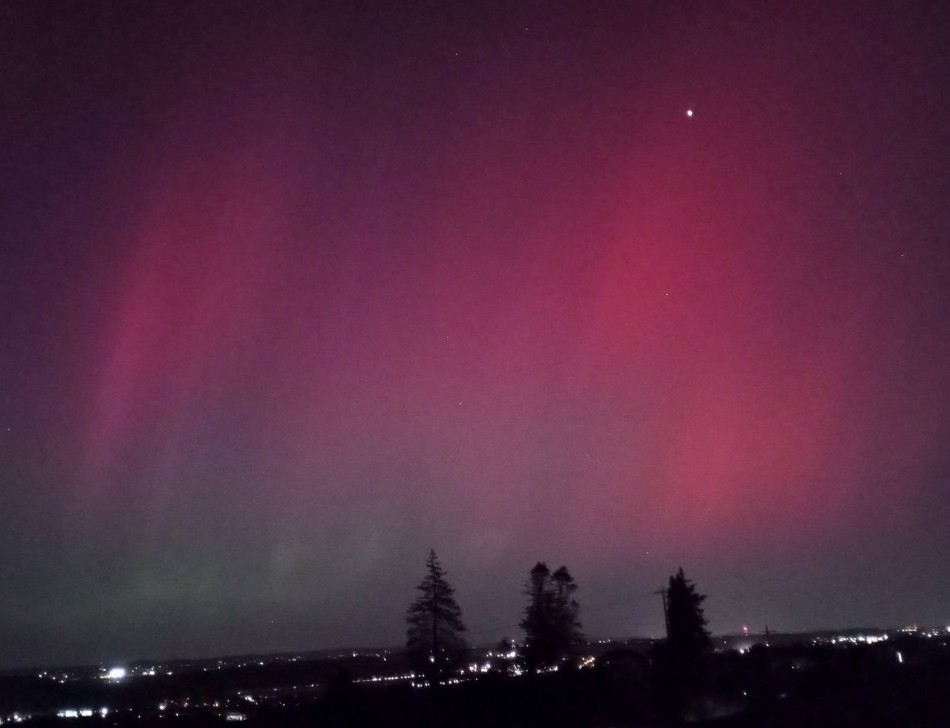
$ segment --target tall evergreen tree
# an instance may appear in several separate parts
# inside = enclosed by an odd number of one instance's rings
[[[574,595],[578,588],[576,583],[566,567],[562,565],[551,575],[552,593],[552,615],[555,643],[559,655],[573,657],[579,644],[583,637],[580,628],[579,613],[580,607]]]
[[[682,567],[670,578],[667,593],[668,642],[672,653],[683,657],[700,656],[710,648],[710,634],[706,628],[707,623],[702,606],[707,597],[696,592],[695,584],[686,579]]]
[[[526,637],[525,655],[528,669],[533,672],[543,667],[550,666],[571,655],[580,639],[579,605],[574,597],[577,586],[565,566],[561,566],[552,575],[545,562],[538,562],[531,571],[524,592],[528,599],[521,625]]]
[[[455,589],[449,584],[434,549],[430,551],[426,564],[426,575],[417,587],[419,594],[407,611],[407,649],[412,667],[436,682],[449,671],[463,662],[468,648],[467,642],[462,634],[466,629],[461,619],[461,610],[454,598]]]
[[[658,696],[675,720],[681,720],[689,713],[701,715],[703,710],[702,695],[706,680],[706,655],[710,647],[710,638],[702,606],[707,596],[697,593],[694,583],[686,579],[682,567],[671,577],[665,593],[667,628],[667,639],[655,655],[658,680]]]
[[[552,637],[551,616],[550,571],[545,562],[538,562],[531,571],[523,593],[529,598],[520,625],[525,633],[525,656],[528,670],[534,672],[543,666],[553,662],[555,655]]]

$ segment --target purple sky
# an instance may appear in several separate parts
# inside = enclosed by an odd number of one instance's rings
[[[23,2],[0,6],[0,344],[0,666],[402,643],[405,612],[431,546],[447,567],[475,642],[516,635],[525,577],[536,560],[568,565],[578,582],[585,630],[597,636],[660,635],[663,615],[653,591],[680,565],[708,596],[707,613],[714,631],[950,622],[950,94],[950,14],[938,4],[844,3],[390,3],[151,2]]]

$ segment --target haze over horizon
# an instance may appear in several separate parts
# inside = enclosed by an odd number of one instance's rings
[[[474,641],[514,634],[523,606],[522,585],[536,560],[571,568],[588,634],[659,636],[664,622],[656,591],[679,566],[709,598],[705,608],[713,632],[950,623],[950,136],[948,132],[950,13],[937,5],[609,2],[227,3],[176,0],[160,3],[10,2],[0,7],[0,139],[0,667],[398,644],[429,547],[439,551]]]

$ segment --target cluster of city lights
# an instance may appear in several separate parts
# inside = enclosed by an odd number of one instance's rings
[[[831,644],[873,644],[888,640],[888,635],[883,634],[877,635],[850,635],[833,637],[827,640]],[[815,640],[814,644],[821,644],[820,640]]]
[[[462,678],[450,678],[445,680],[441,680],[437,683],[441,686],[447,686],[458,685],[468,681],[468,679]],[[426,688],[431,687],[432,683],[429,681],[415,681],[411,683],[414,688]]]
[[[132,716],[145,719],[152,710],[161,716],[174,717],[192,709],[210,708],[224,721],[244,721],[249,719],[244,710],[253,706],[257,708],[271,704],[284,706],[286,696],[306,694],[321,687],[318,683],[301,683],[257,690],[252,694],[243,690],[232,694],[229,698],[205,702],[184,698],[151,703],[151,709],[139,712],[118,708],[86,706],[62,707],[54,716],[64,719],[105,718],[128,712]],[[60,683],[93,680],[116,684],[144,677],[174,674],[169,665],[141,664],[104,666],[34,673],[38,679]],[[896,630],[856,632],[815,636],[810,643],[814,645],[837,646],[868,645],[912,639],[938,639],[950,646],[950,627],[925,628],[913,625]],[[526,674],[516,645],[499,650],[488,650],[456,672],[439,680],[438,685],[452,686],[479,679],[482,674],[497,672],[516,677]],[[252,669],[278,662],[296,662],[304,658],[297,656],[292,657],[223,659],[208,663],[208,667],[192,663],[185,667],[180,663],[174,663],[175,672],[247,668]],[[362,684],[387,684],[409,681],[414,688],[430,688],[434,683],[416,672],[395,674],[378,674],[353,681]],[[386,651],[356,651],[346,650],[329,659],[371,657],[385,662],[390,653]],[[20,713],[0,715],[0,725],[23,723],[36,716]],[[579,656],[572,665],[578,669],[594,669],[598,660],[591,654]],[[753,646],[749,639],[743,639],[737,647],[738,654],[747,655]],[[538,673],[556,673],[567,661],[538,669]],[[908,653],[894,650],[891,658],[903,665],[908,658]],[[599,640],[597,644],[606,644],[607,640]]]
[[[414,673],[409,673],[404,675],[382,676],[375,676],[368,678],[354,680],[353,683],[375,683],[408,680],[414,679],[416,677]]]
[[[97,711],[91,708],[78,708],[80,709],[70,708],[58,710],[57,717],[62,718],[82,718],[91,717],[97,713],[103,718],[108,716],[110,710],[106,707],[102,707]]]

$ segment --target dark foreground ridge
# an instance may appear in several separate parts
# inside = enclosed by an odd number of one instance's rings
[[[459,726],[632,727],[688,724],[698,726],[836,726],[840,728],[872,726],[950,726],[950,635],[945,631],[853,631],[838,634],[798,635],[716,638],[708,664],[707,679],[698,697],[671,701],[657,657],[658,641],[642,640],[588,642],[579,660],[536,675],[520,670],[518,647],[473,649],[467,668],[438,686],[413,678],[400,651],[362,650],[134,665],[123,669],[98,667],[13,673],[0,677],[0,717],[4,725],[49,726],[153,726],[180,727],[227,724],[262,726]]]

